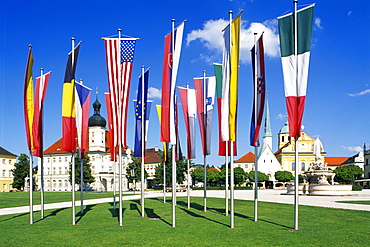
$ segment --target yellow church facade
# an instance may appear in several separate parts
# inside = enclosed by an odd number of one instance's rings
[[[274,153],[276,157],[282,166],[282,170],[294,172],[295,168],[295,141],[293,137],[289,137],[289,127],[287,122],[284,127],[280,131],[278,135],[278,151]],[[313,152],[313,147],[315,139],[309,136],[306,132],[302,131],[300,137],[298,141],[298,155],[299,153],[298,162],[298,168],[301,173],[307,171],[311,163],[315,161],[315,156]],[[326,158],[324,157],[326,153],[322,149],[321,154],[324,163]]]

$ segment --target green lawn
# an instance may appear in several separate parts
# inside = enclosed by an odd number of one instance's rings
[[[346,203],[359,204],[363,204],[370,205],[370,201],[336,201],[339,203]]]
[[[10,193],[0,193],[0,208],[14,207],[21,206],[29,206],[29,192],[12,192]],[[44,192],[44,204],[50,203],[72,201],[72,192]],[[84,199],[91,199],[102,198],[113,197],[113,192],[104,192],[100,193],[96,192],[84,192]],[[33,201],[34,205],[40,204],[40,192],[33,192]],[[76,192],[76,200],[80,200],[80,192]],[[118,192],[117,195],[118,197]],[[128,194],[123,194],[126,195]]]
[[[113,211],[112,203],[106,203],[88,206],[85,215],[77,217],[77,225],[72,226],[71,207],[45,211],[45,218],[37,221],[38,213],[34,214],[36,222],[30,226],[28,213],[21,214],[0,216],[0,246],[144,246],[366,246],[370,241],[368,229],[364,224],[370,217],[370,212],[303,206],[299,206],[299,231],[290,231],[293,226],[293,205],[259,202],[259,222],[253,222],[253,201],[235,200],[235,229],[229,229],[230,218],[224,215],[224,199],[207,198],[208,212],[203,212],[203,198],[192,198],[192,209],[187,209],[186,197],[179,197],[176,213],[177,227],[171,227],[172,221],[172,204],[168,201],[165,205],[160,198],[145,199],[145,209],[147,217],[141,218],[139,200],[123,201],[124,211],[123,226],[118,225],[117,211]]]

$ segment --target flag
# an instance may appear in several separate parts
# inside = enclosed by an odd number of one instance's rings
[[[75,101],[74,103],[75,98],[74,93],[75,95],[75,73],[77,62],[78,52],[79,54],[80,42],[74,49],[74,51],[68,54],[68,59],[65,73],[63,89],[62,108],[62,126],[63,144],[62,149],[67,152],[75,152],[76,144],[76,131],[75,108]]]
[[[167,158],[167,143],[165,142],[163,142],[163,161],[166,162]],[[156,105],[156,108],[159,121],[160,125],[160,129],[161,127],[161,105]]]
[[[265,93],[266,89],[265,80],[264,54],[263,37],[263,33],[260,38],[259,38],[254,46],[251,51],[252,63],[253,74],[254,86],[254,97],[252,115],[250,134],[250,146],[259,146],[258,139],[260,129],[262,121],[264,109],[265,99]]]
[[[195,89],[184,88],[182,87],[178,87],[184,116],[185,124],[187,135],[187,159],[193,159],[196,157],[195,144],[195,132],[196,110],[196,100]]]
[[[175,125],[174,123],[175,119],[174,104],[175,92],[176,80],[180,56],[181,50],[182,40],[184,28],[184,21],[180,25],[169,34],[165,36],[164,43],[164,55],[162,75],[162,99],[161,104],[162,108],[161,121],[161,131],[160,142],[171,142],[171,144],[176,144]],[[175,45],[172,48],[172,42]]]
[[[194,84],[196,96],[196,102],[201,136],[203,155],[210,155],[211,137],[213,110],[215,93],[216,85],[216,81],[215,77],[203,77],[201,78],[194,78]]]
[[[75,84],[75,96],[76,118],[76,122],[78,141],[78,145],[80,149],[82,160],[85,156],[86,148],[86,143],[88,139],[88,122],[90,107],[90,97],[91,89],[77,82]]]
[[[44,74],[41,76],[36,78],[36,88],[35,97],[33,125],[33,142],[34,148],[33,155],[42,158],[43,156],[43,111],[44,101],[48,84],[49,77],[51,72],[47,72],[49,73]]]
[[[31,152],[32,151],[34,150],[33,143],[33,135],[32,130],[34,114],[34,101],[33,84],[32,69],[34,60],[33,59],[32,51],[32,47],[30,47],[28,55],[28,57],[26,65],[25,77],[24,86],[24,116],[25,122],[26,136],[28,148]]]
[[[112,109],[112,121],[113,123],[111,127],[114,129],[113,147],[123,146],[127,146],[126,137],[127,121],[128,103],[133,62],[136,40],[136,38],[104,38],[106,54],[106,59],[108,79],[108,84]]]
[[[280,46],[284,83],[289,129],[289,135],[297,139],[300,135],[302,121],[306,95],[307,84],[309,63],[313,16],[314,10],[314,5],[311,5],[302,9],[297,12],[297,27],[298,31],[297,35],[298,39],[297,44],[297,59],[295,56],[295,43],[294,14],[292,13],[278,18],[279,32]]]
[[[222,141],[221,126],[222,110],[221,103],[223,95],[222,94],[222,64],[220,64],[214,63],[214,68],[216,80],[216,92],[218,109],[218,130],[219,144],[218,155],[221,156],[226,156],[226,141]],[[232,142],[233,148],[233,156],[237,156],[236,141]],[[230,142],[228,142],[228,155],[231,155]]]
[[[225,141],[229,140],[233,142],[236,141],[236,119],[237,109],[238,87],[239,54],[240,38],[240,33],[241,15],[239,14],[231,23],[231,24],[226,27],[224,31],[224,39],[223,62],[223,69],[222,73],[223,77],[222,93],[222,101],[221,99],[222,111],[221,125],[222,127],[221,132],[223,140]]]
[[[174,103],[174,107],[175,121],[174,120],[175,130],[176,139],[175,148],[175,161],[182,160],[183,157],[182,154],[181,148],[180,141],[178,133],[178,102],[177,95],[175,95]]]
[[[116,156],[116,149],[114,145],[114,133],[113,122],[112,107],[110,99],[111,97],[109,93],[105,93],[106,106],[108,119],[109,134],[109,138],[110,142],[109,141],[110,160],[113,161],[117,161]]]
[[[138,89],[137,98],[135,105],[135,113],[136,123],[135,138],[134,153],[134,157],[142,157],[142,147],[144,147],[144,159],[145,157],[146,145],[145,141],[147,134],[147,121],[149,121],[149,117],[150,109],[151,102],[147,102],[148,87],[149,69],[143,75],[139,77]],[[143,131],[142,133],[142,129],[144,129]]]

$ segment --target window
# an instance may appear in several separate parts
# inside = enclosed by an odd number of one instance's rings
[[[284,136],[282,136],[282,142],[284,142]]]
[[[56,169],[57,168],[53,167],[53,172],[54,176],[56,173]]]
[[[3,184],[3,188],[5,191],[6,188],[6,184]]]
[[[62,174],[62,169],[63,168],[59,167],[59,174]]]
[[[6,170],[3,170],[2,172],[2,176],[5,177],[6,177]]]
[[[56,185],[56,180],[51,181],[53,182],[52,185],[55,189]]]
[[[68,180],[64,180],[65,187],[68,188]]]
[[[68,158],[66,156],[65,158],[65,162],[68,162]]]
[[[9,166],[10,164],[11,166],[11,162],[12,163],[10,159],[8,161]]]
[[[57,181],[59,182],[59,187],[62,187],[62,180]]]
[[[10,169],[9,173],[9,177],[13,177],[12,171]]]
[[[58,160],[59,163],[62,162],[62,158],[60,156]]]
[[[301,171],[305,171],[305,162],[302,162],[301,165]]]
[[[291,170],[295,170],[295,162],[292,162],[291,165]]]

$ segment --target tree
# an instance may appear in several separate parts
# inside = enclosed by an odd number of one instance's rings
[[[240,185],[244,183],[244,181],[245,183],[248,177],[248,174],[240,167],[235,167],[234,170],[234,183]]]
[[[258,172],[258,182],[262,182],[267,181],[269,180],[269,176],[264,173],[263,173],[259,171]],[[249,171],[249,178],[253,183],[255,180],[255,171],[251,171],[250,173]]]
[[[88,155],[85,155],[84,159],[83,160],[83,174],[84,178],[83,179],[83,183],[86,185],[88,185],[94,182],[95,182],[95,178],[92,176],[92,172],[91,168],[90,159]],[[75,157],[75,183],[79,185],[81,189],[81,160],[79,156],[79,152],[76,152]],[[70,164],[69,171],[69,181],[71,185],[72,183],[72,164]]]
[[[186,174],[187,174],[187,159],[183,156],[180,160],[176,161],[176,182],[180,184],[184,182]],[[168,152],[166,162],[165,161],[166,166],[165,171],[166,169],[166,185],[168,186],[172,186],[172,147]],[[155,183],[158,184],[163,184],[164,182],[163,170],[164,170],[163,162],[158,166],[157,167],[155,173]],[[160,156],[161,155],[163,161],[164,154],[163,151],[159,152]],[[190,160],[190,165],[194,164]]]
[[[336,182],[348,183],[352,182],[363,174],[363,170],[358,166],[354,165],[347,165],[343,166],[339,166],[333,171],[336,175],[334,178]]]
[[[294,179],[294,177],[292,173],[288,171],[279,171],[275,172],[275,179],[279,181],[280,182],[288,182]]]
[[[29,175],[29,166],[30,162],[29,160],[29,156],[23,153],[22,152],[18,158],[18,162],[14,165],[15,168],[11,170],[11,171],[13,175],[13,180],[12,187],[17,189],[19,190],[23,190],[25,185],[25,178],[30,176]],[[35,188],[35,181],[33,177],[33,188]],[[37,173],[36,172],[34,168],[33,170],[33,174]]]
[[[218,170],[214,169],[208,169],[206,170],[207,184],[213,185],[220,181],[220,178],[221,174]],[[194,182],[194,180],[195,180],[199,182],[204,182],[204,169],[202,166],[198,166],[197,168],[192,171],[191,176]]]
[[[217,184],[217,182],[219,182],[221,175],[220,171],[219,171],[215,169],[208,169],[206,173],[207,179],[207,183],[211,184],[212,185]]]
[[[139,157],[132,157],[132,161],[134,162],[128,164],[128,166],[126,169],[126,176],[128,180],[129,183],[133,183],[134,178],[137,181],[141,181],[141,161]],[[146,180],[148,176],[148,174],[146,170],[144,168],[144,179]]]
[[[191,176],[193,181],[204,182],[204,169],[201,165],[197,166],[193,171],[192,169]]]

